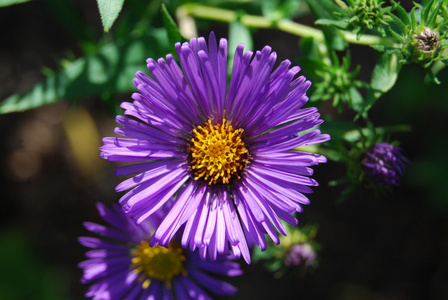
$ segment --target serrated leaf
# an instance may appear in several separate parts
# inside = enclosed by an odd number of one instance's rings
[[[129,39],[117,44],[105,44],[96,55],[77,59],[59,72],[41,82],[25,93],[11,96],[0,104],[0,113],[8,113],[22,111],[38,107],[42,105],[66,99],[77,99],[83,97],[100,95],[106,92],[115,93],[129,92],[135,89],[132,82],[136,70],[146,70],[146,59],[150,57],[157,58],[167,53],[170,49],[165,30],[158,30],[149,35],[139,39]]]
[[[173,47],[175,43],[184,41],[178,27],[169,13],[167,9],[165,4],[163,3],[161,9],[165,28],[167,31],[169,42]]]
[[[97,2],[103,26],[105,32],[108,32],[117,18],[122,9],[124,2],[124,0],[97,0]]]
[[[0,0],[0,7],[4,7],[14,5],[23,3],[31,1],[32,0]]]

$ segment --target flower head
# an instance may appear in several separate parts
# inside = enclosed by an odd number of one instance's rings
[[[405,163],[409,161],[401,154],[401,149],[384,142],[375,144],[365,153],[362,163],[365,172],[368,178],[381,185],[398,185],[404,172]]]
[[[154,214],[144,222],[138,225],[125,214],[117,204],[111,210],[98,202],[97,207],[103,220],[111,226],[105,226],[87,222],[83,224],[89,231],[101,235],[103,238],[81,237],[79,240],[82,245],[94,249],[86,252],[87,260],[78,264],[84,271],[82,282],[92,284],[85,295],[94,299],[153,299],[195,299],[209,299],[209,296],[205,290],[217,295],[232,295],[236,292],[236,288],[213,277],[212,273],[221,275],[234,276],[240,275],[242,272],[238,263],[225,260],[213,262],[201,260],[197,253],[188,252],[180,248],[177,240],[173,240],[167,248],[160,246],[151,247],[148,242],[151,238],[153,230],[161,221],[161,215]]]
[[[302,76],[296,78],[299,67],[290,68],[291,62],[285,59],[275,70],[276,53],[268,46],[259,51],[243,51],[244,45],[239,45],[236,50],[229,87],[227,83],[227,39],[221,39],[218,44],[212,32],[207,44],[203,37],[191,39],[189,43],[177,43],[175,47],[180,68],[171,54],[157,60],[147,59],[147,65],[152,77],[137,71],[134,83],[139,92],[132,95],[133,102],[121,104],[128,117],[118,116],[116,120],[122,127],[117,127],[114,132],[127,138],[104,137],[101,156],[112,161],[138,161],[142,163],[116,168],[116,175],[138,174],[118,185],[117,192],[132,189],[119,200],[125,211],[139,224],[155,213],[174,196],[174,203],[155,233],[153,245],[168,246],[177,231],[185,224],[181,247],[199,248],[202,258],[232,253],[237,257],[242,256],[250,263],[249,249],[255,244],[266,249],[266,233],[278,244],[278,232],[286,234],[280,219],[296,226],[297,221],[291,214],[302,211],[302,205],[310,202],[303,194],[312,192],[310,186],[316,186],[317,182],[309,177],[313,172],[310,167],[326,161],[326,157],[291,149],[328,140],[329,136],[313,128],[322,123],[316,108],[302,108],[308,99],[306,92],[311,83]]]

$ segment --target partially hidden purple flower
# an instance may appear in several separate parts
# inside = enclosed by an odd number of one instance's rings
[[[233,253],[237,257],[242,255],[249,264],[250,260],[249,248],[256,244],[263,250],[267,245],[265,234],[269,235],[275,243],[279,242],[278,233],[286,234],[280,219],[297,226],[297,221],[291,214],[302,211],[302,205],[310,202],[303,194],[312,192],[311,186],[319,185],[310,176],[314,171],[309,167],[327,161],[320,155],[291,150],[294,148],[326,141],[331,137],[314,128],[323,122],[315,107],[301,108],[308,100],[306,92],[311,83],[303,76],[295,77],[301,69],[286,59],[273,69],[277,56],[268,45],[258,52],[245,51],[242,43],[236,49],[231,78],[227,85],[227,39],[221,39],[218,44],[212,32],[207,43],[203,37],[194,38],[188,43],[177,43],[175,47],[180,68],[171,54],[157,60],[147,59],[147,65],[152,77],[137,71],[134,83],[139,93],[132,94],[133,102],[122,103],[126,116],[117,116],[116,121],[120,126],[114,132],[127,138],[108,137],[103,139],[102,158],[112,161],[138,161],[142,163],[116,168],[116,175],[138,174],[118,185],[116,191],[130,190],[118,201],[138,224],[153,214],[175,195],[174,204],[154,234],[156,244],[167,246],[180,227],[185,224],[181,247],[200,248],[201,257],[216,258],[217,254]]]
[[[382,143],[378,143],[372,146],[365,154],[362,163],[365,172],[368,178],[369,178],[374,182],[381,185],[399,185],[402,176],[404,172],[405,164],[409,161],[401,154],[401,149],[384,142]]]
[[[238,263],[222,259],[214,262],[201,260],[197,252],[191,252],[183,250],[175,239],[167,247],[157,246],[151,247],[148,242],[152,236],[153,228],[158,226],[161,220],[161,215],[154,214],[146,220],[138,225],[126,215],[117,204],[111,210],[102,204],[98,203],[97,207],[103,220],[108,223],[108,227],[85,221],[84,225],[88,230],[101,236],[101,238],[87,237],[79,237],[80,244],[93,249],[86,252],[87,259],[79,264],[83,271],[82,283],[90,284],[86,296],[96,300],[127,299],[212,299],[209,294],[220,295],[232,295],[237,291],[235,287],[214,277],[214,275],[225,276],[236,276],[243,273]]]
[[[317,255],[315,251],[309,243],[303,242],[303,243],[292,245],[289,249],[285,257],[285,265],[290,267],[291,266],[302,266],[307,267],[311,266],[316,259]]]

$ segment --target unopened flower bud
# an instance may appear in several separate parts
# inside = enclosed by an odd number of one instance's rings
[[[432,31],[429,27],[424,27],[420,33],[412,35],[412,46],[414,54],[417,59],[421,61],[427,61],[438,56],[441,47],[440,44],[440,34],[436,31]]]
[[[399,185],[400,180],[404,172],[405,163],[408,161],[401,153],[399,148],[393,146],[387,143],[377,143],[365,153],[362,163],[366,174],[373,182],[383,185]]]
[[[308,267],[312,265],[315,260],[317,256],[315,250],[307,243],[302,243],[291,246],[285,258],[285,265],[290,267],[291,266],[303,266]]]

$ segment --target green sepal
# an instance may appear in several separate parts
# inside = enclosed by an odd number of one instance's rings
[[[408,14],[407,13],[403,7],[398,3],[393,0],[391,0],[391,4],[392,4],[394,11],[395,9],[400,17],[400,19],[404,24],[405,25],[410,25],[411,21]],[[390,14],[391,17],[396,17],[392,14]]]

